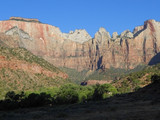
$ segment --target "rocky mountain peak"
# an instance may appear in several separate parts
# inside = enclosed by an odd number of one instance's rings
[[[102,27],[101,27],[98,32],[102,35],[104,35],[108,37],[109,38],[111,38],[110,33],[106,31],[106,29]]]
[[[130,32],[130,30],[126,30],[120,34],[121,39],[123,37],[129,38],[133,38],[133,34],[134,33]]]
[[[159,27],[160,25],[160,23],[155,21],[156,20],[150,19],[152,20],[148,20],[144,22],[144,29],[150,28],[149,29],[152,31],[150,32],[155,32],[157,27]]]
[[[117,32],[113,33],[112,38],[109,33],[105,29],[101,27],[96,33],[94,38],[92,39],[90,35],[84,29],[72,31],[68,33],[62,33],[58,28],[51,25],[45,24],[38,24],[40,23],[35,24],[31,22],[23,22],[24,21],[19,22],[19,18],[10,19],[12,20],[4,21],[0,21],[0,32],[5,33],[11,36],[17,33],[20,37],[19,43],[20,47],[23,47],[35,54],[44,58],[51,63],[57,66],[66,67],[75,69],[80,70],[86,69],[90,70],[94,70],[102,68],[104,69],[112,67],[117,68],[128,68],[132,69],[140,64],[147,64],[151,60],[153,56],[160,52],[160,22],[153,20],[149,20],[145,22],[143,26],[136,27],[133,33],[128,30],[124,31],[117,38]],[[25,21],[28,19],[22,19]]]
[[[118,37],[118,33],[117,32],[113,32],[112,37],[114,39],[116,39]]]
[[[97,33],[96,31],[95,38],[95,39],[99,39],[99,41],[102,41],[109,39],[108,40],[111,38],[109,31],[108,33],[105,28],[101,27],[101,29],[100,27]],[[100,39],[101,39],[102,40],[100,40]]]
[[[92,38],[85,29],[81,29],[77,30],[77,29],[74,31],[70,31],[69,34],[64,33],[63,36],[66,40],[67,39],[80,43],[82,43],[92,39]]]

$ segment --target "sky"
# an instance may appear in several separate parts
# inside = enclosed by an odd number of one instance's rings
[[[42,23],[46,23],[55,26],[59,27],[61,31],[67,33],[72,30],[73,31],[76,29],[84,29],[94,38],[94,34],[98,31],[100,27],[103,27],[112,35],[113,32],[118,32],[118,35],[119,34],[125,30],[130,29],[128,30],[133,31],[134,27],[141,25],[143,25],[145,20],[151,19],[155,19],[156,21],[160,21],[160,0],[0,0],[0,21],[9,19],[12,16],[28,18],[35,18],[39,19]]]

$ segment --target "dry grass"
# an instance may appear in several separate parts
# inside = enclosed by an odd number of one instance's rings
[[[0,119],[3,120],[54,120],[103,120],[156,120],[160,117],[159,112],[160,114],[160,103],[156,104],[151,104],[151,101],[140,101],[142,100],[135,101],[131,101],[131,99],[127,99],[126,97],[124,97],[119,98],[114,98],[104,101],[95,102],[91,102],[84,104],[66,105],[61,106],[45,107],[41,108],[23,109],[7,112],[0,112]]]

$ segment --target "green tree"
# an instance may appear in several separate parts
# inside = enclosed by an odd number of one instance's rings
[[[116,88],[110,84],[105,84],[101,85],[97,84],[95,88],[94,94],[93,95],[93,99],[97,100],[101,99],[105,99],[105,98],[109,97],[118,93]]]
[[[55,102],[58,104],[63,104],[74,103],[78,102],[78,96],[77,89],[78,89],[76,85],[72,84],[67,84],[61,87],[60,88],[55,97]]]

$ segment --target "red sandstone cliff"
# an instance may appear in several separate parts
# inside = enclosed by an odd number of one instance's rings
[[[145,22],[143,26],[136,27],[133,33],[129,31],[125,31],[118,36],[114,35],[114,37],[110,37],[109,33],[103,28],[100,28],[93,39],[89,35],[85,30],[77,30],[74,32],[71,31],[69,34],[65,34],[60,31],[59,28],[50,25],[37,22],[31,22],[27,18],[27,20],[16,19],[12,19],[5,21],[0,21],[0,31],[10,36],[16,35],[20,37],[18,42],[18,46],[23,47],[27,49],[36,55],[41,56],[48,61],[54,65],[59,66],[73,68],[78,70],[89,69],[95,70],[101,68],[103,69],[112,67],[119,68],[127,68],[131,69],[135,67],[140,64],[148,64],[155,55],[159,53],[160,43],[160,22],[156,22],[155,20],[149,20]]]

